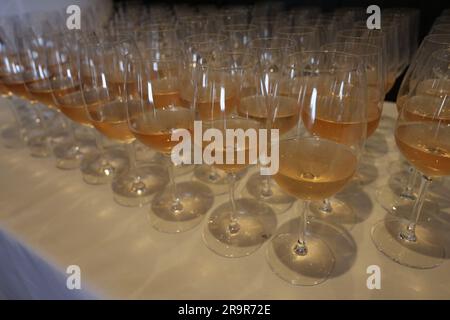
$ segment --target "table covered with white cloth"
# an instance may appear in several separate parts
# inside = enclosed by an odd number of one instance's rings
[[[56,168],[54,158],[37,159],[30,156],[27,149],[10,149],[0,146],[0,298],[84,298],[207,299],[334,299],[450,298],[450,265],[448,259],[439,267],[429,270],[416,270],[395,263],[378,252],[371,240],[371,226],[388,214],[378,203],[375,195],[378,187],[386,187],[390,174],[389,167],[400,158],[393,137],[396,112],[394,103],[386,103],[378,132],[367,142],[386,151],[386,155],[366,158],[365,162],[372,166],[373,181],[353,190],[345,190],[345,196],[358,215],[358,222],[350,230],[345,226],[335,226],[344,229],[345,239],[331,230],[324,238],[342,250],[335,251],[336,268],[329,280],[315,287],[298,287],[290,285],[276,276],[265,261],[266,244],[249,257],[232,259],[220,257],[207,248],[202,242],[202,232],[206,219],[196,228],[180,234],[165,234],[153,229],[148,220],[149,206],[138,208],[127,208],[114,203],[109,185],[94,186],[84,183],[78,170],[63,171]],[[67,289],[67,268],[74,265],[79,266],[81,277],[81,289]],[[368,289],[368,267],[376,265],[381,269],[381,289]],[[445,218],[429,222],[445,236],[446,247],[450,249],[450,225]],[[296,205],[277,217],[279,226],[296,216]],[[215,198],[214,207],[229,199],[225,194]],[[0,124],[6,121],[6,109],[1,107]],[[245,181],[240,181],[237,193],[238,197],[245,187]],[[191,173],[179,179],[192,179]],[[441,215],[450,215],[443,207]]]

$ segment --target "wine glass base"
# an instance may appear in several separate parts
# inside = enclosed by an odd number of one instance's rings
[[[376,223],[372,228],[371,234],[373,242],[377,249],[389,258],[398,263],[412,268],[423,269],[430,269],[439,266],[443,261],[445,257],[445,250],[435,233],[419,225],[416,226],[416,241],[412,241],[404,240],[400,235],[406,228],[408,221],[401,219],[387,218]]]
[[[174,206],[174,196],[169,187],[154,196],[151,207],[150,214],[150,222],[155,229],[162,232],[171,233],[177,233],[186,231],[195,227],[201,222],[205,215],[212,206],[214,201],[214,196],[210,188],[203,184],[196,182],[183,182],[176,185],[177,192],[178,206]]]
[[[194,177],[199,181],[208,185],[216,196],[224,194],[228,192],[229,184],[227,173],[224,171],[209,165],[197,165],[194,170]],[[245,176],[247,172],[247,168],[246,168],[236,173],[235,180],[236,182],[240,180]]]
[[[95,144],[85,141],[76,143],[72,141],[67,142],[58,144],[53,149],[53,153],[56,159],[56,168],[63,169],[67,170],[79,168],[82,158],[86,155],[95,152],[96,148]]]
[[[51,152],[48,143],[48,138],[42,131],[40,134],[36,134],[28,135],[27,138],[27,146],[32,157],[41,158],[46,158],[50,156]]]
[[[71,138],[67,132],[63,131],[60,131],[56,132],[51,132],[48,139],[50,147],[52,148],[61,144],[68,143],[66,142],[71,140]]]
[[[24,143],[21,133],[21,128],[16,125],[12,124],[8,124],[8,125],[3,126],[1,132],[1,136],[4,148],[5,147],[11,149],[18,149],[23,148],[25,144]]]
[[[401,192],[401,188],[394,190],[387,186],[384,186],[376,191],[376,198],[378,203],[389,213],[399,218],[408,219],[410,218],[415,202],[415,195],[411,197],[402,196]],[[426,199],[424,202],[424,212],[420,216],[419,222],[428,222],[431,220],[431,216],[435,214],[439,211],[439,206],[435,203]]]
[[[115,176],[112,183],[112,188],[114,196],[114,200],[121,205],[131,207],[143,206],[145,204],[150,202],[153,194],[164,187],[168,182],[168,176],[166,170],[160,166],[152,165],[146,165],[125,172],[120,175]]]
[[[282,190],[273,179],[269,179],[269,188],[265,187],[267,177],[263,176],[258,173],[254,173],[247,181],[246,186],[246,191],[251,197],[256,199],[271,206],[276,214],[280,214],[286,212],[292,205],[296,200],[295,198],[289,195]],[[269,192],[266,192],[268,188]]]
[[[342,224],[346,225],[350,228],[354,226],[357,220],[356,214],[352,207],[343,201],[339,200],[335,198],[330,198],[329,201],[331,210],[327,210],[322,201],[316,201],[310,202],[309,208],[309,212],[315,217],[321,220],[332,223],[337,224]]]
[[[203,239],[207,247],[220,256],[233,258],[246,256],[256,251],[265,241],[269,239],[275,230],[277,225],[276,215],[270,207],[253,199],[245,198],[236,200],[237,212],[235,216],[238,228],[230,226],[232,209],[231,204],[228,202],[221,205],[212,212],[204,229],[203,235]]]
[[[267,260],[272,270],[276,274],[282,279],[293,285],[304,286],[312,286],[317,285],[327,280],[333,271],[335,263],[335,259],[333,253],[327,244],[323,240],[319,239],[316,235],[307,233],[307,251],[306,255],[300,255],[295,250],[298,239],[298,234],[292,233],[282,233],[275,236],[268,245],[266,254]]]
[[[80,169],[82,173],[83,179],[86,183],[95,185],[107,183],[111,181],[114,175],[124,172],[128,167],[129,162],[126,154],[123,150],[116,148],[109,148],[103,153],[95,153],[86,155],[81,162]]]

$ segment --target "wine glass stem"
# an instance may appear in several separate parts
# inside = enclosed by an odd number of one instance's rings
[[[327,198],[322,201],[322,206],[320,208],[321,211],[325,213],[330,213],[332,212],[332,208],[331,204],[330,199]]]
[[[172,161],[170,154],[169,156],[166,156],[167,163],[168,169],[169,181],[169,185],[170,191],[172,195],[172,211],[175,215],[176,214],[182,211],[183,207],[179,198],[178,193],[176,182],[175,180],[174,165]]]
[[[418,174],[417,170],[413,167],[411,166],[408,171],[409,171],[409,174],[408,178],[407,183],[404,189],[400,195],[401,197],[413,200],[415,200],[415,197],[413,191],[417,176],[418,176]]]
[[[263,179],[262,194],[263,197],[268,197],[272,196],[272,192],[270,183],[271,179],[270,175],[265,175]]]
[[[62,121],[64,126],[67,128],[69,135],[71,141],[76,145],[77,145],[77,141],[75,131],[74,124],[66,118],[63,116],[61,116]],[[59,114],[61,115],[60,112]]]
[[[95,130],[94,133],[96,145],[97,148],[100,153],[100,154],[104,154],[104,147],[102,139],[103,139],[99,132]]]
[[[126,144],[126,150],[128,155],[129,161],[129,166],[130,170],[134,170],[136,167],[136,151],[134,146],[134,142],[132,142]]]
[[[298,240],[294,248],[295,253],[301,256],[305,256],[306,255],[308,251],[306,243],[307,221],[308,217],[309,205],[309,201],[305,201],[301,202],[299,200],[298,204],[298,208],[300,212],[300,222],[299,229]],[[303,208],[302,206],[303,203]]]
[[[424,175],[422,175],[421,183],[419,189],[418,196],[414,205],[411,218],[405,229],[400,234],[400,238],[406,241],[413,242],[417,240],[415,229],[420,217],[421,212],[425,199],[427,190],[432,180],[432,179]]]
[[[236,233],[240,230],[240,226],[238,222],[237,215],[237,208],[235,198],[235,191],[236,177],[235,173],[230,172],[232,173],[228,173],[229,187],[229,192],[231,207],[229,230],[232,234]]]
[[[37,106],[33,109],[36,111],[36,120],[45,132],[48,133],[48,131],[47,124],[46,124],[44,116],[42,111],[38,105],[35,105]]]

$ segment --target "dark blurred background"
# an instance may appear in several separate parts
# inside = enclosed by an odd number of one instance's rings
[[[388,0],[322,0],[285,0],[273,1],[229,0],[211,1],[203,0],[191,1],[169,0],[164,1],[146,0],[114,0],[115,5],[119,5],[124,2],[138,2],[146,4],[157,4],[155,3],[168,4],[215,5],[219,7],[230,5],[244,5],[261,4],[269,2],[282,4],[287,9],[300,6],[316,6],[321,7],[323,12],[329,12],[341,7],[367,7],[374,4],[381,8],[381,15],[383,12],[383,8],[404,7],[416,8],[420,10],[420,29],[418,37],[420,43],[423,38],[429,31],[436,17],[440,15],[444,9],[450,8],[450,0]],[[386,100],[395,101],[397,93],[404,75],[397,79],[394,86],[386,96]]]

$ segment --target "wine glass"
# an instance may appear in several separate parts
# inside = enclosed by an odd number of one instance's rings
[[[265,16],[265,15],[260,16],[256,16],[254,15],[251,20],[251,24],[256,26],[257,28],[257,34],[258,38],[270,38],[275,36],[275,33],[279,26],[279,25],[274,17]]]
[[[166,173],[160,166],[150,164],[140,165],[136,162],[135,151],[133,144],[135,137],[128,126],[127,117],[126,95],[125,90],[127,86],[134,85],[126,82],[125,55],[132,52],[137,54],[137,48],[132,40],[126,39],[109,41],[107,37],[104,41],[90,43],[86,46],[81,54],[82,63],[85,68],[80,68],[80,78],[85,107],[92,125],[100,132],[107,137],[125,145],[129,158],[129,168],[117,173],[112,180],[112,188],[115,201],[123,206],[141,206],[149,202],[154,193],[164,187],[168,180]]]
[[[80,123],[88,124],[87,116],[84,110],[80,92],[77,70],[78,61],[76,44],[80,35],[77,31],[64,33],[51,33],[40,36],[34,35],[22,38],[24,51],[24,64],[29,72],[28,81],[26,82],[27,88],[34,98],[44,105],[64,114]],[[82,140],[76,138],[73,123],[61,117],[63,122],[67,137],[53,146],[53,153],[57,159],[56,166],[61,169],[74,169],[79,167],[81,158],[86,154],[93,151],[94,146],[91,140],[86,139]],[[72,97],[78,101],[78,108],[63,108],[69,104]]]
[[[306,51],[289,56],[289,66],[298,83],[296,95],[300,105],[301,118],[295,135],[280,140],[279,147],[280,156],[279,169],[274,178],[282,189],[299,199],[298,204],[300,216],[298,233],[278,233],[270,242],[267,249],[267,260],[273,271],[284,280],[294,285],[316,285],[326,280],[333,271],[335,257],[328,245],[308,228],[309,223],[325,224],[320,220],[311,220],[308,213],[309,201],[328,198],[340,191],[351,179],[356,172],[359,158],[362,150],[367,130],[367,89],[365,72],[359,57],[338,52],[318,51]]]
[[[12,100],[16,108],[20,106],[25,100],[34,107],[29,109],[31,121],[27,121],[24,138],[32,156],[41,158],[50,156],[51,152],[48,141],[50,137],[48,124],[51,119],[56,121],[54,113],[49,112],[42,106],[38,104],[35,98],[28,89],[27,82],[33,82],[32,73],[26,65],[26,55],[23,44],[19,41],[23,39],[24,35],[18,25],[14,21],[10,22],[20,31],[14,32],[14,38],[3,37],[2,54],[2,82],[9,90],[13,94]]]
[[[83,179],[86,183],[96,185],[101,184],[110,183],[115,175],[126,170],[128,165],[129,157],[122,149],[118,147],[116,142],[105,144],[106,138],[97,128],[94,133],[97,147],[97,152],[83,157],[80,167]],[[91,79],[95,76],[93,72],[94,65],[99,58],[92,48],[102,40],[104,42],[103,37],[112,41],[112,38],[107,36],[100,36],[94,32],[83,36],[80,40],[79,45],[79,59],[78,74],[84,106],[92,126],[95,128],[87,108],[90,105],[96,105],[105,100],[107,101],[106,90],[97,91],[94,85],[100,79]]]
[[[191,80],[192,74],[198,65],[204,64],[214,60],[217,55],[228,47],[229,40],[225,34],[209,33],[199,33],[187,37],[184,41],[184,53],[185,67],[182,75],[183,81],[183,86],[185,89],[181,91],[181,97],[185,104],[192,104],[194,96],[193,91],[194,89]],[[227,192],[227,177],[226,172],[217,167],[202,164],[195,166],[194,173],[195,178],[201,182],[206,183],[213,191],[216,196]],[[203,118],[211,116],[209,110],[204,109]],[[236,179],[241,179],[246,171],[242,171],[237,174]]]
[[[409,55],[408,62],[411,62],[414,55],[418,47],[419,26],[420,22],[420,10],[416,8],[408,8],[402,7],[404,8],[391,8],[389,12],[394,12],[398,15],[400,13],[406,15],[408,20],[409,26]]]
[[[214,59],[214,56],[225,49],[228,43],[228,39],[225,35],[217,33],[210,33],[207,32],[203,33],[196,33],[186,37],[183,41],[185,59],[187,59],[189,63],[197,64],[207,62],[207,58]]]
[[[367,127],[366,138],[369,138],[375,131],[378,126],[381,117],[384,98],[384,79],[385,71],[382,59],[382,51],[379,47],[361,42],[356,42],[348,41],[346,42],[340,42],[330,43],[322,46],[321,49],[332,52],[341,52],[357,56],[360,58],[367,77],[367,94],[368,98],[367,121]],[[357,217],[355,211],[346,203],[335,198],[331,198],[318,202],[312,201],[309,209],[315,216],[332,222],[343,223],[351,227],[356,223]]]
[[[421,44],[404,77],[397,96],[397,110],[400,114],[404,104],[408,99],[410,92],[414,89],[418,82],[419,76],[423,73],[423,69],[432,53],[440,49],[450,48],[450,35],[442,34],[430,34],[425,37]],[[383,186],[377,190],[377,201],[390,213],[401,216],[408,215],[414,205],[416,198],[416,186],[418,179],[418,174],[414,168],[410,166],[405,166],[407,177],[406,181],[400,180],[393,180],[398,182],[391,187]],[[428,91],[427,86],[430,87],[433,81],[423,81],[421,85],[421,91]],[[428,213],[438,209],[429,201],[425,201]],[[416,97],[415,102],[419,103],[425,100]]]
[[[19,148],[24,146],[24,129],[19,112],[18,108],[14,105],[13,94],[6,84],[6,79],[3,81],[3,77],[7,78],[9,66],[8,65],[8,55],[11,54],[11,49],[13,46],[12,41],[6,34],[2,24],[7,21],[0,20],[0,93],[1,97],[8,101],[8,106],[13,117],[13,123],[9,124],[2,128],[1,133],[1,137],[3,138],[4,144],[7,148]]]
[[[421,174],[421,181],[416,201],[408,219],[397,217],[389,217],[375,224],[372,229],[372,239],[378,250],[397,263],[415,268],[424,269],[433,268],[441,264],[445,256],[445,249],[440,240],[436,230],[431,230],[420,223],[420,219],[428,187],[435,177],[442,177],[450,175],[450,120],[449,116],[450,105],[448,101],[450,94],[450,73],[448,67],[450,63],[450,50],[446,48],[433,52],[426,61],[421,72],[417,77],[417,81],[404,103],[396,123],[395,134],[395,139],[397,146],[402,154]],[[423,91],[424,86],[428,89]]]
[[[246,97],[242,95],[244,87],[251,87],[261,91],[261,80],[255,72],[256,64],[253,56],[241,53],[221,53],[213,60],[198,67],[197,79],[194,83],[196,118],[202,121],[203,135],[208,137],[211,132],[220,136],[214,138],[214,142],[204,140],[200,147],[203,151],[203,161],[226,172],[229,185],[229,193],[230,201],[220,205],[211,213],[203,232],[203,239],[209,249],[222,256],[229,257],[241,257],[251,254],[256,250],[269,238],[276,227],[276,217],[270,207],[250,198],[235,199],[236,174],[248,166],[257,162],[258,155],[264,150],[259,129],[265,128],[265,122],[255,117],[254,113],[241,109],[237,114],[236,109],[244,103]]]
[[[384,13],[382,19],[382,27],[386,22],[396,26],[398,33],[398,43],[399,41],[398,50],[398,63],[398,75],[401,75],[408,65],[411,56],[410,51],[411,47],[411,34],[412,30],[409,30],[412,26],[409,20],[410,18],[407,12],[403,12],[391,9]],[[407,35],[409,36],[402,36]]]
[[[57,168],[79,168],[82,159],[86,156],[96,151],[96,147],[92,127],[85,109],[80,87],[79,76],[78,78],[79,51],[78,44],[82,34],[77,30],[72,30],[65,32],[49,35],[46,53],[46,67],[49,71],[49,77],[48,82],[50,86],[53,104],[60,113],[65,115],[67,118],[62,117],[68,136],[67,142],[58,143],[53,149],[53,153],[57,160]]]
[[[177,39],[176,29],[173,24],[172,24],[167,21],[161,21],[157,23],[153,22],[143,24],[136,32],[136,40],[139,50],[145,50],[152,49],[155,54],[159,52],[155,49],[160,49],[166,52],[173,50],[181,45],[181,41]],[[194,169],[192,165],[180,165],[175,168],[175,175],[182,175],[190,172]],[[156,153],[152,160],[158,163],[165,165],[166,163],[165,159],[160,153]],[[148,151],[150,150],[144,146],[143,147]]]
[[[283,99],[282,95],[289,95],[290,87],[283,88],[283,83],[278,88],[278,82],[281,75],[281,68],[285,62],[286,56],[295,51],[297,44],[295,41],[287,38],[277,37],[273,38],[259,38],[249,43],[249,52],[257,58],[257,68],[256,72],[266,87],[265,91],[259,90],[253,93],[255,101],[260,101],[248,110],[251,111],[257,111],[256,115],[266,122],[267,129],[279,129],[281,134],[285,134],[291,129],[293,124],[289,121],[295,114],[296,111],[291,99]],[[269,175],[263,175],[256,173],[247,179],[246,190],[250,196],[270,205],[278,213],[283,213],[291,206],[295,199],[283,191]],[[276,98],[262,99],[258,95],[264,95],[269,97],[276,96]],[[273,92],[278,89],[284,93]],[[287,84],[291,84],[288,80]]]
[[[175,233],[186,231],[198,225],[212,205],[214,198],[210,189],[203,184],[196,182],[189,182],[175,183],[174,167],[182,162],[175,161],[177,155],[173,150],[179,143],[174,137],[181,132],[189,134],[193,131],[194,121],[194,109],[190,103],[185,104],[181,101],[180,88],[181,90],[180,72],[184,70],[180,66],[180,55],[173,49],[168,51],[152,50],[141,51],[141,55],[134,53],[127,54],[126,69],[126,80],[127,115],[130,132],[143,144],[163,154],[168,164],[169,176],[170,181],[168,186],[155,195],[151,204],[150,221],[154,228],[162,232]]]

